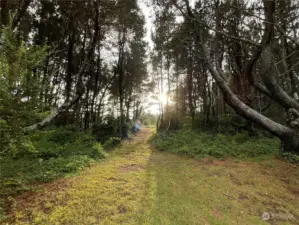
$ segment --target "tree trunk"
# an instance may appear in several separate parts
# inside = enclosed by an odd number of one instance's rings
[[[215,80],[218,86],[221,90],[224,96],[226,101],[238,114],[251,121],[259,125],[274,135],[280,138],[283,144],[284,151],[290,151],[299,152],[299,136],[295,131],[272,120],[259,113],[242,102],[231,90],[220,75],[218,71],[215,70],[211,62],[212,62],[208,55],[208,51],[205,45],[201,44],[206,61],[206,64],[212,76]]]
[[[7,25],[9,21],[9,12],[7,2],[7,0],[2,0],[0,1],[1,11],[1,27],[7,26]]]
[[[68,41],[68,49],[67,56],[68,60],[67,64],[67,68],[65,82],[66,83],[65,92],[66,99],[68,102],[71,97],[70,95],[71,95],[72,80],[73,70],[73,44],[73,34],[69,34]]]
[[[18,25],[28,8],[31,2],[31,0],[26,0],[22,1],[21,7],[18,9],[16,14],[14,18],[13,19],[12,24],[12,28],[15,29]]]
[[[80,100],[83,94],[85,93],[86,89],[83,85],[83,83],[82,78],[87,66],[91,60],[93,56],[94,50],[96,45],[99,32],[98,24],[99,12],[99,11],[96,5],[96,11],[94,27],[94,34],[90,43],[87,49],[87,54],[85,54],[84,59],[78,73],[74,76],[78,77],[79,89],[78,88],[76,97],[71,100],[63,102],[65,103],[57,109],[54,109],[49,116],[48,115],[45,119],[38,123],[28,126],[24,128],[24,131],[29,131],[37,129],[46,126],[52,121],[59,115],[63,113],[69,109]]]
[[[126,28],[124,27],[123,26],[122,31],[119,32],[119,51],[118,71],[118,83],[119,99],[120,113],[119,128],[120,138],[124,138],[125,135],[124,134],[123,128],[124,124],[124,103],[123,88],[124,70],[124,60],[125,54],[124,56],[126,37]]]
[[[189,107],[190,115],[192,119],[192,127],[194,127],[195,112],[193,102],[193,69],[192,62],[193,64],[192,55],[192,49],[193,48],[189,47],[189,61],[187,71],[187,81],[188,99],[188,103]]]
[[[96,73],[94,86],[93,95],[91,103],[91,109],[90,111],[92,119],[90,120],[93,122],[95,122],[96,118],[96,114],[94,112],[94,108],[96,97],[98,96],[99,92],[100,81],[101,73],[101,53],[100,49],[101,45],[99,43],[98,48],[97,66],[97,71]]]
[[[224,79],[221,68],[216,64],[217,71],[214,66],[213,61],[210,57],[206,43],[204,43],[202,26],[197,21],[189,5],[189,1],[185,0],[187,8],[188,17],[185,18],[192,23],[195,32],[198,37],[200,47],[202,51],[202,55],[198,56],[204,58],[206,66],[222,92],[227,103],[240,115],[246,119],[255,123],[279,138],[282,142],[282,146],[285,151],[290,151],[299,152],[299,134],[294,130],[278,123],[264,116],[248,106],[237,97],[232,91]],[[289,96],[285,95],[274,81],[272,75],[267,74],[263,79],[266,84],[267,88],[273,89],[270,91],[279,91],[279,93],[270,93],[281,100],[280,104],[297,105],[292,101],[290,101]],[[263,0],[266,20],[269,22],[273,22],[274,2],[265,0]],[[273,32],[273,23],[267,23],[264,36],[263,37],[263,42],[271,40],[271,36]],[[248,74],[252,74],[252,68],[263,50],[259,48],[250,62],[250,65],[247,69]]]

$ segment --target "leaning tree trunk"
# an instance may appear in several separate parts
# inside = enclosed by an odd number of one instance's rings
[[[203,53],[206,60],[207,66],[212,76],[215,80],[218,86],[222,92],[224,96],[226,101],[238,114],[251,121],[261,126],[266,130],[270,132],[281,139],[283,148],[286,151],[290,151],[299,152],[299,134],[295,130],[282,125],[270,119],[259,113],[244,103],[235,95],[219,73],[219,72],[215,70],[213,66],[209,57],[207,48],[203,43],[202,45]]]
[[[61,106],[57,109],[52,110],[51,114],[45,118],[45,119],[38,123],[28,126],[24,128],[24,131],[30,131],[38,129],[46,126],[52,121],[55,119],[61,114],[78,102],[84,93],[85,91],[83,88],[82,90],[72,101],[68,101],[66,102]]]
[[[203,56],[206,65],[210,73],[216,82],[217,86],[219,87],[222,92],[227,103],[240,115],[248,120],[253,122],[259,125],[280,139],[282,143],[283,150],[287,151],[291,151],[299,153],[299,134],[296,130],[280,124],[274,121],[259,113],[247,105],[238,98],[232,91],[224,79],[221,68],[216,64],[216,67],[214,66],[213,61],[210,56],[207,46],[203,39],[201,23],[198,23],[188,3],[188,0],[185,0],[187,7],[187,11],[188,15],[187,19],[189,19],[193,26],[195,32],[198,37],[200,48],[201,46],[202,54],[199,58]],[[296,103],[289,98],[290,97],[283,94],[281,90],[277,85],[277,83],[273,83],[271,76],[266,76],[268,77],[263,77],[264,83],[266,80],[266,86],[273,89],[273,91],[278,91],[275,95],[275,100],[279,99],[281,101],[287,105],[293,107],[289,111],[296,119],[292,121],[293,125],[298,122],[299,114],[297,110]],[[265,10],[266,19],[273,14],[274,9],[273,2],[264,0]],[[267,25],[266,28],[266,35],[270,35],[272,31]],[[273,93],[268,90],[270,92],[270,96],[274,95]]]
[[[80,87],[78,91],[77,90],[77,95],[71,100],[66,101],[57,109],[52,110],[51,114],[45,118],[45,119],[40,122],[23,128],[25,132],[26,132],[41,128],[46,126],[60,115],[69,109],[79,101],[83,95],[85,93],[86,89],[83,85],[80,85]],[[95,31],[92,39],[87,49],[87,53],[84,58],[82,65],[79,70],[79,72],[74,76],[77,76],[79,80],[77,81],[81,84],[83,84],[82,77],[84,72],[85,72],[87,65],[89,65],[91,60],[93,56],[94,50],[98,39],[99,31],[99,12],[98,7],[96,2],[93,4],[95,4],[96,14],[94,20],[95,21],[94,26],[94,31]]]

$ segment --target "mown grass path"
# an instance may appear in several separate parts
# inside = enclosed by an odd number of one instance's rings
[[[110,154],[108,159],[82,171],[78,176],[57,181],[47,185],[39,193],[28,193],[19,197],[14,200],[10,224],[65,224],[69,225],[114,224],[167,224],[171,225],[212,224],[299,224],[299,174],[298,167],[279,161],[274,161],[270,163],[235,163],[231,161],[224,161],[196,160],[163,152],[153,151],[147,141],[152,132],[146,128],[132,141],[124,143]],[[268,212],[271,216],[270,220],[264,222],[261,218],[262,212]]]

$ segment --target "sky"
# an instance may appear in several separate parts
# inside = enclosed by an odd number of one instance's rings
[[[138,0],[138,2],[139,6],[142,11],[142,12],[145,17],[146,25],[145,23],[146,32],[147,30],[146,35],[144,39],[148,42],[150,49],[153,49],[153,42],[151,38],[151,33],[153,26],[154,14],[153,9],[150,5],[150,1],[153,1],[151,0]]]
[[[148,47],[147,51],[148,55],[153,48],[154,44],[151,38],[151,35],[154,24],[153,23],[154,19],[154,15],[153,8],[151,5],[152,0],[138,0],[138,3],[140,8],[142,12],[145,17],[145,22],[146,34],[144,38],[144,40],[148,43]],[[145,112],[147,112],[153,114],[159,114],[159,102],[151,96],[155,93],[149,93],[146,97],[145,103],[146,102],[148,103],[146,109],[145,107]],[[150,76],[152,75],[152,71],[150,63],[147,68],[148,72]]]
[[[144,39],[148,44],[148,55],[152,49],[153,51],[154,44],[151,38],[151,36],[154,26],[154,18],[155,20],[154,8],[152,5],[153,0],[138,0],[138,4],[142,12],[145,17],[145,22],[146,34],[144,38]],[[151,97],[154,93],[148,95],[146,100],[144,101],[149,103],[145,111],[154,114],[159,114],[159,102],[158,100]],[[158,99],[163,102],[163,98],[164,100],[166,97],[164,92],[159,94]],[[150,76],[153,74],[151,66],[149,62],[148,68],[148,72]],[[197,0],[190,0],[190,4],[192,8]],[[167,87],[165,86],[164,90],[167,90]],[[166,82],[165,85],[167,85]]]

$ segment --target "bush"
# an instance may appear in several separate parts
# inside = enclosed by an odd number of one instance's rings
[[[92,147],[93,152],[92,153],[94,158],[96,158],[101,159],[106,158],[107,154],[105,153],[101,144],[99,143],[94,143]]]
[[[236,143],[241,144],[245,143],[245,142],[250,140],[250,138],[248,134],[249,133],[237,133],[234,137],[234,139]]]
[[[299,155],[295,154],[297,153],[287,152],[282,152],[281,154],[282,158],[292,163],[299,164]]]
[[[117,137],[119,136],[118,123],[117,119],[113,118],[115,117],[107,116],[102,122],[93,124],[92,130],[92,134],[95,136],[96,140],[102,143],[102,144],[106,142],[110,137]]]
[[[96,161],[94,160],[104,159],[107,155],[104,151],[101,144],[96,142],[92,135],[86,132],[81,132],[76,129],[70,130],[72,129],[68,128],[62,128],[40,131],[36,131],[28,135],[24,136],[16,142],[12,142],[15,154],[4,154],[0,159],[0,169],[1,173],[0,188],[0,194],[9,194],[26,190],[28,189],[27,185],[36,182],[47,182],[58,178],[76,173],[82,168],[87,166]]]
[[[109,149],[118,145],[121,143],[121,139],[118,137],[110,137],[103,145],[104,149]]]
[[[168,134],[164,133],[157,133],[152,139],[153,142],[158,150],[171,152],[188,155],[192,157],[196,157],[201,158],[211,156],[220,159],[228,157],[241,158],[250,158],[261,159],[276,156],[279,154],[279,140],[272,138],[259,137],[251,138],[245,133],[241,133],[233,136],[226,136],[222,134],[214,135],[202,132],[197,132],[189,130],[179,130],[181,131],[173,132]]]
[[[75,141],[77,137],[77,133],[70,130],[65,129],[61,128],[60,128],[52,132],[52,133],[49,138],[49,141],[55,142],[57,144],[62,144],[71,143]]]
[[[25,45],[23,40],[13,30],[9,23],[9,26],[1,27],[1,31],[0,70],[0,126],[0,153],[5,154],[17,155],[20,151],[33,150],[29,140],[23,141],[23,128],[29,124],[32,124],[44,118],[48,112],[41,112],[40,102],[37,100],[40,95],[40,87],[46,88],[48,87],[42,85],[42,79],[35,79],[35,73],[32,72],[38,68],[42,68],[49,49],[46,45],[40,46],[28,43]]]

